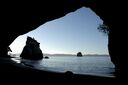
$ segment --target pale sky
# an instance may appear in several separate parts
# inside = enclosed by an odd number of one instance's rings
[[[22,50],[25,44],[27,36],[34,37],[39,43],[40,41],[40,47],[43,53],[48,53],[52,54],[56,53],[75,54],[80,51],[84,54],[108,54],[107,44],[108,42],[108,37],[102,33],[97,30],[98,25],[103,23],[103,21],[92,11],[88,8],[85,8],[83,7],[74,12],[72,12],[63,17],[46,23],[38,27],[39,28],[26,34],[18,37],[10,46],[14,54],[15,53],[21,53]]]

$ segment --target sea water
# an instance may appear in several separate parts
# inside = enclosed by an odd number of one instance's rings
[[[81,57],[73,56],[49,56],[49,58],[48,59],[44,59],[36,61],[34,60],[28,60],[22,59],[22,61],[20,61],[26,65],[31,66],[34,68],[40,69],[43,70],[58,72],[63,72],[70,71],[74,73],[74,74],[93,75],[101,76],[114,77],[113,72],[114,74],[114,66],[112,62],[111,61],[109,56],[85,56]]]

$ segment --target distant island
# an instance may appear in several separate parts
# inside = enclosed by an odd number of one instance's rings
[[[78,57],[82,57],[83,56],[81,52],[78,52],[77,55]]]

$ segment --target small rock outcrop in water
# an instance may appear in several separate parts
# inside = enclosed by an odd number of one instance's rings
[[[77,55],[79,57],[83,56],[81,52],[78,52]]]
[[[41,59],[43,58],[43,54],[40,48],[40,43],[35,40],[35,39],[28,36],[27,39],[25,47],[24,47],[22,52],[20,56],[21,58],[28,59],[36,60]]]
[[[49,59],[49,57],[47,56],[43,57],[46,59]]]

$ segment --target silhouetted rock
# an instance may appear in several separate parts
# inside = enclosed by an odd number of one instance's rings
[[[30,59],[37,60],[38,59],[42,59],[43,58],[43,54],[40,48],[40,43],[35,40],[35,39],[28,36],[27,39],[25,47],[24,47],[22,52],[20,56],[21,58]]]
[[[83,56],[81,52],[78,52],[77,55],[78,57],[82,57]]]
[[[49,57],[47,56],[43,57],[46,59],[49,59]]]

